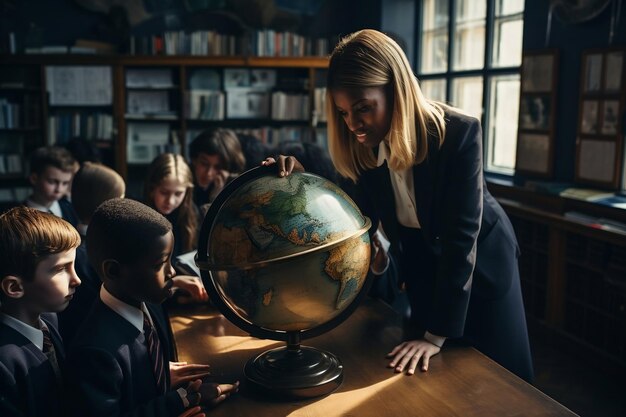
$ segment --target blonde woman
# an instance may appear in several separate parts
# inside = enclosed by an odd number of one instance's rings
[[[455,109],[425,98],[403,52],[396,42],[384,34],[373,30],[361,30],[342,39],[331,55],[327,83],[327,105],[329,149],[336,170],[351,183],[347,188],[364,213],[372,219],[374,226],[381,222],[391,243],[391,252],[399,262],[399,274],[405,285],[412,308],[404,341],[391,350],[389,366],[397,372],[414,373],[417,368],[427,372],[430,358],[440,353],[445,341],[451,339],[470,344],[524,379],[532,381],[533,373],[518,267],[519,249],[513,228],[503,209],[489,193],[483,178],[482,161],[482,133],[479,121]],[[304,168],[294,157],[282,156],[265,160],[264,165],[277,164],[280,177]]]

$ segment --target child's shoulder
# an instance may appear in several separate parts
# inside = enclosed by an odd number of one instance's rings
[[[71,344],[70,351],[85,348],[97,348],[112,352],[117,351],[122,346],[133,342],[140,332],[125,319],[105,305],[101,300],[97,299],[94,306],[89,312],[77,332]]]
[[[36,345],[25,336],[13,328],[1,322],[0,323],[0,362],[2,368],[15,376],[21,369],[24,373],[28,373],[28,369],[43,362],[46,358]]]

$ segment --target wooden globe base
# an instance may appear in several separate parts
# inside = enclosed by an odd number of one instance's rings
[[[269,350],[248,361],[244,369],[245,375],[253,388],[278,399],[303,399],[317,397],[329,394],[340,386],[343,379],[343,366],[337,357],[331,353],[306,346],[290,346]]]

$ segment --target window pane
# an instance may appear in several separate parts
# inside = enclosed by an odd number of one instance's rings
[[[422,17],[422,32],[421,37],[422,43],[421,48],[422,52],[420,70],[422,73],[447,72],[448,50],[448,36],[449,10],[447,1],[427,0],[423,2]]]
[[[510,74],[512,75],[495,76],[490,79],[490,93],[489,126],[486,139],[487,155],[487,169],[492,170],[511,173],[515,167],[517,132],[518,123],[520,80],[519,74]]]
[[[462,78],[457,78],[452,80],[452,93],[451,102],[454,106],[481,120],[482,112],[483,84],[482,77],[464,77]]]
[[[432,79],[430,80],[424,80],[420,81],[420,86],[423,93],[426,98],[433,100],[442,102],[446,102],[446,79]]]
[[[522,52],[523,21],[521,18],[513,20],[494,19],[494,44],[492,58],[492,67],[518,66],[521,64]]]
[[[496,17],[520,13],[524,11],[524,0],[495,0],[495,15]]]
[[[453,68],[456,70],[462,70],[482,68],[484,64],[485,42],[485,29],[486,7],[485,0],[459,0],[457,4],[454,33],[454,57]]]

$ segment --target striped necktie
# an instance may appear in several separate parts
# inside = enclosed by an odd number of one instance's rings
[[[52,342],[50,331],[45,323],[41,321],[41,330],[43,334],[43,347],[42,351],[48,359],[52,367],[60,387],[61,386],[62,378],[54,346]]]
[[[147,346],[151,358],[152,366],[159,394],[165,394],[167,391],[165,369],[165,363],[160,340],[156,330],[145,312],[144,313],[143,327],[146,346]]]

